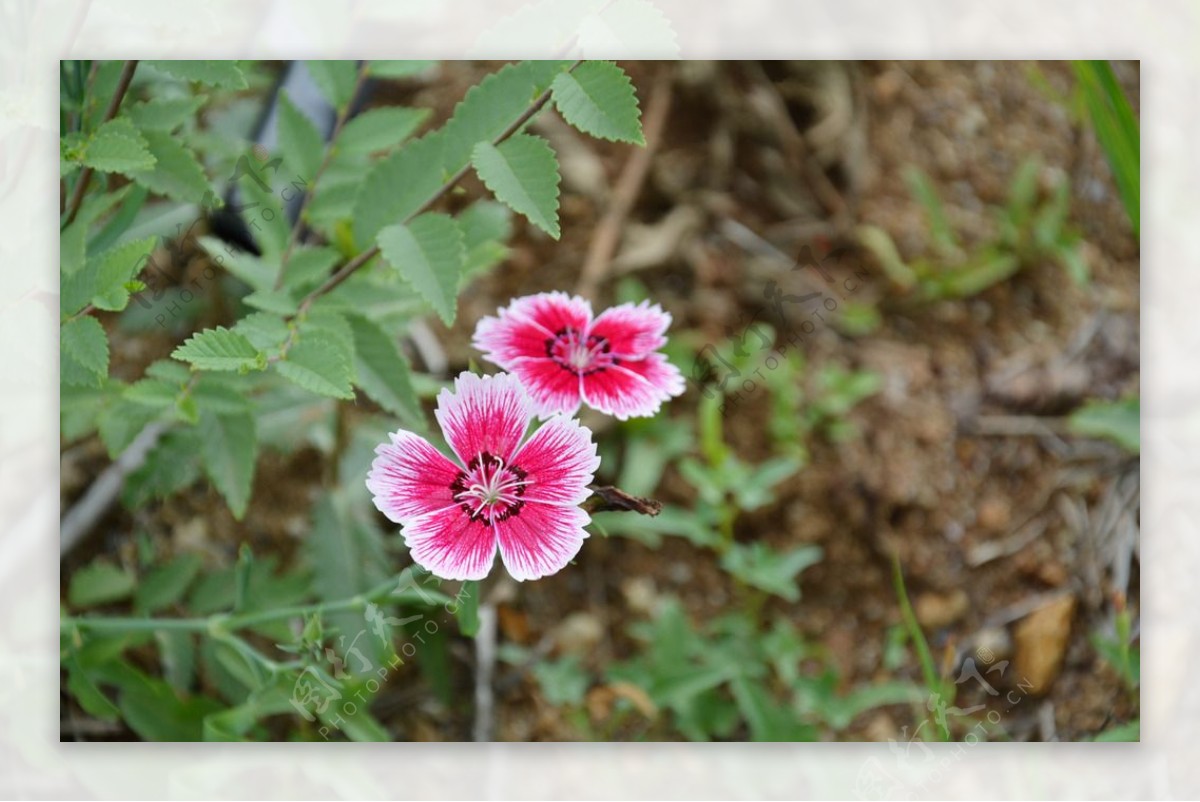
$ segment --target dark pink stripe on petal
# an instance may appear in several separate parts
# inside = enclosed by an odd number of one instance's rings
[[[525,505],[520,514],[497,523],[496,528],[502,562],[513,577],[519,581],[539,578],[556,572],[561,569],[578,553],[587,534],[584,528],[590,521],[589,515],[578,507],[562,507],[536,503]]]
[[[472,521],[461,506],[457,505],[416,518],[403,527],[402,534],[414,561],[440,578],[454,580],[469,580],[480,579],[487,575],[494,560],[497,546],[496,535],[491,525],[484,521]]]
[[[454,504],[450,486],[461,469],[423,438],[408,431],[400,430],[390,435],[391,442],[379,445],[366,482],[378,509],[394,522],[403,523],[417,516]]]
[[[514,457],[514,462],[526,475],[526,484],[523,501],[563,505],[577,505],[592,494],[588,487],[600,463],[591,431],[572,418],[555,416],[539,428]]]
[[[610,308],[597,317],[590,330],[591,335],[606,338],[613,354],[626,359],[641,359],[666,343],[665,333],[671,322],[671,316],[657,304],[651,305],[648,300],[637,304],[627,303]]]
[[[640,361],[624,361],[607,369],[589,374],[583,378],[584,401],[595,409],[623,420],[633,417],[645,417],[657,414],[663,402],[684,392],[685,384],[678,368],[668,362],[663,354],[653,353]]]
[[[518,446],[533,415],[533,403],[517,376],[503,373],[490,376],[481,376],[465,372],[455,380],[455,392],[444,388],[439,394],[435,414],[447,440],[464,465],[469,466],[473,459],[485,452],[508,461]]]

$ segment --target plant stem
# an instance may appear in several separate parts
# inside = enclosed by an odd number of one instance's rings
[[[304,216],[315,194],[317,184],[331,162],[337,140],[366,81],[368,74],[368,62],[364,61],[359,69],[356,83],[346,104],[339,112],[334,128],[326,145],[323,158],[303,198],[285,250],[282,255],[280,268],[274,287],[278,291],[283,285],[289,260],[296,246],[299,242],[301,233],[305,226]]]
[[[219,613],[207,617],[181,618],[68,617],[61,620],[59,629],[68,630],[73,628],[115,632],[180,631],[207,632],[221,635],[279,620],[317,614],[363,610],[370,604],[386,599],[397,588],[398,576],[390,578],[367,592],[333,602],[299,605],[243,614]]]
[[[380,248],[376,245],[359,254],[347,263],[320,286],[309,293],[300,303],[298,315],[306,311],[316,299],[330,292],[380,253]],[[496,147],[517,132],[547,104],[551,97],[551,90],[547,89],[511,124],[491,142]],[[401,221],[401,225],[406,224],[435,204],[452,190],[470,172],[471,166],[469,162],[461,168],[413,212]],[[577,60],[566,72],[571,72],[582,62]]]
[[[133,78],[139,60],[130,60],[125,62],[114,93],[106,110],[102,121],[102,125],[115,117]],[[83,199],[94,172],[91,167],[85,166],[82,170],[75,186],[74,191],[68,204],[66,217],[62,227],[69,225],[75,218],[82,204]]]
[[[937,673],[929,647],[908,597],[898,555],[893,552],[893,580],[900,607],[903,622],[916,651],[926,686],[931,694],[943,694],[944,686]],[[937,724],[943,742],[949,740],[949,731],[939,720]]]

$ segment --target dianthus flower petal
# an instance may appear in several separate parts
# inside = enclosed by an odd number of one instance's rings
[[[461,506],[456,505],[415,518],[403,527],[402,534],[415,562],[438,577],[451,580],[480,580],[489,573],[497,550],[497,540],[493,525],[484,520],[472,519]]]
[[[527,483],[523,497],[523,501],[559,505],[577,505],[592,495],[588,485],[592,480],[600,462],[591,431],[572,418],[555,416],[540,427],[513,458],[513,462],[525,473]]]
[[[561,292],[549,292],[519,298],[500,310],[497,317],[485,317],[479,321],[473,338],[474,346],[486,355],[488,360],[507,370],[511,370],[516,360],[523,358],[547,358],[547,340],[552,340],[558,333],[568,329],[582,333],[587,331],[592,319],[592,311],[589,303],[582,298],[569,296]]]
[[[444,388],[438,395],[436,417],[449,444],[465,465],[469,467],[472,460],[485,452],[508,461],[517,448],[533,415],[533,403],[517,376],[502,373],[490,376],[480,376],[465,371],[455,380],[455,392]]]
[[[590,521],[589,515],[580,508],[533,503],[525,505],[519,514],[495,524],[502,561],[513,578],[519,581],[539,578],[556,572],[564,567],[578,553],[587,534],[584,528]]]
[[[516,361],[510,369],[524,385],[532,398],[535,411],[539,417],[545,418],[556,413],[574,415],[582,402],[581,387],[581,377],[576,373],[565,369],[557,363],[549,359],[536,359],[530,358]]]
[[[641,359],[664,345],[667,341],[664,335],[671,322],[671,316],[657,304],[652,305],[646,300],[639,304],[627,303],[607,309],[596,318],[588,334],[608,340],[612,355],[626,359]]]
[[[679,370],[660,353],[652,353],[642,360],[625,361],[583,377],[583,394],[585,403],[604,413],[612,415],[621,420],[656,415],[664,401],[683,393],[685,385]]]
[[[456,504],[450,487],[461,469],[423,438],[408,431],[400,430],[390,435],[391,442],[379,445],[366,482],[377,508],[392,521],[402,524],[419,515],[426,514]]]

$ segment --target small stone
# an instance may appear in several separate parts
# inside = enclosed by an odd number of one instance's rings
[[[604,629],[598,618],[591,613],[581,611],[571,614],[561,621],[555,629],[553,636],[560,652],[565,655],[572,654],[582,656],[588,655],[603,636]]]
[[[1031,695],[1040,695],[1046,692],[1059,673],[1068,644],[1072,619],[1076,604],[1074,596],[1067,595],[1050,602],[1034,611],[1019,623],[1015,632],[1015,683],[1029,686]]]
[[[917,598],[913,607],[918,620],[923,627],[937,629],[950,625],[962,618],[969,608],[969,599],[965,591],[959,589],[947,594],[923,593]]]
[[[1008,529],[1011,519],[1011,507],[1006,499],[996,496],[986,498],[980,503],[977,515],[978,522],[981,527],[992,532],[1001,532]]]

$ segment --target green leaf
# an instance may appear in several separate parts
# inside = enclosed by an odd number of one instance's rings
[[[411,384],[409,364],[397,346],[396,342],[377,325],[364,317],[353,315],[348,318],[353,333],[354,341],[356,382],[369,397],[389,412],[411,423],[422,420],[422,413],[419,401]]]
[[[555,105],[565,120],[584,133],[603,139],[645,145],[637,98],[631,80],[615,63],[600,61],[587,61],[571,72],[563,72],[554,79],[552,90]]]
[[[1140,135],[1139,124],[1126,97],[1121,89],[1109,64],[1103,61],[1075,61],[1073,66],[1083,92],[1084,100],[1095,129],[1096,136],[1107,157],[1119,193],[1136,236],[1140,236]]]
[[[780,554],[759,541],[748,546],[736,544],[721,557],[721,566],[742,582],[792,602],[799,600],[800,593],[796,580],[798,574],[821,560],[823,551],[817,546],[802,546]]]
[[[446,215],[429,213],[419,216],[408,224],[390,226],[379,233],[378,242],[384,257],[432,306],[448,327],[455,319],[457,286],[465,260],[462,232],[452,218]]]
[[[102,325],[92,316],[83,316],[65,323],[61,329],[60,360],[60,379],[63,384],[97,387],[102,384],[108,373],[109,355],[108,341]]]
[[[301,112],[284,93],[280,96],[278,123],[279,149],[286,165],[307,181],[312,181],[315,177],[324,155],[324,140],[310,119]]]
[[[188,203],[200,203],[208,192],[212,191],[212,186],[195,154],[181,144],[176,137],[165,131],[146,131],[145,139],[156,161],[151,169],[125,171],[132,178],[155,193]]]
[[[1070,415],[1069,428],[1076,433],[1085,436],[1109,439],[1134,454],[1140,453],[1140,397],[1133,397],[1120,401],[1113,402],[1097,401],[1090,401]]]
[[[132,573],[105,560],[98,559],[75,572],[71,580],[68,596],[68,600],[71,606],[77,608],[85,608],[109,603],[126,598],[133,593],[137,581]]]
[[[141,615],[151,614],[167,608],[182,598],[198,574],[202,564],[200,556],[193,553],[179,554],[166,563],[153,569],[143,577],[135,592],[134,609]]]
[[[263,355],[244,335],[221,327],[195,333],[182,345],[176,348],[172,355],[175,359],[191,363],[196,369],[225,371],[244,370],[261,366]]]
[[[102,125],[89,139],[82,154],[82,163],[102,172],[128,172],[153,168],[155,164],[155,159],[148,146],[147,141],[127,119],[117,118]]]
[[[255,468],[257,445],[254,417],[248,413],[229,415],[218,415],[206,413],[201,415],[202,457],[205,471],[212,483],[226,500],[235,518],[239,521],[244,517],[250,497]]]
[[[476,144],[472,157],[472,162],[481,180],[495,196],[555,239],[560,235],[558,219],[559,174],[556,157],[546,140],[534,136],[521,134],[514,136],[497,147],[487,142]]]
[[[588,675],[581,666],[578,657],[571,655],[558,660],[550,661],[542,660],[534,663],[533,673],[539,683],[543,695],[550,704],[557,706],[576,706],[581,705],[590,684]]]
[[[191,97],[157,98],[133,104],[127,110],[128,116],[136,126],[144,131],[158,131],[171,132],[188,120],[193,118],[206,99],[202,94]]]
[[[443,129],[445,147],[442,157],[442,168],[448,176],[470,163],[475,146],[481,142],[492,143],[526,112],[535,100],[570,63],[563,61],[529,61],[505,66],[468,90]]]
[[[249,314],[237,323],[233,331],[243,336],[257,349],[264,351],[269,351],[280,346],[287,338],[289,334],[289,326],[281,316],[260,312]]]
[[[202,696],[189,696],[182,699],[168,683],[157,679],[144,678],[144,682],[130,683],[121,689],[119,704],[124,720],[143,740],[175,742],[201,740],[203,733],[203,721],[206,716],[223,708],[216,700]]]
[[[236,89],[245,89],[248,85],[242,72],[236,62],[225,60],[160,60],[143,62],[172,76],[192,82],[198,82],[206,85]]]
[[[353,216],[355,241],[361,250],[372,244],[380,230],[389,225],[402,222],[415,213],[441,188],[444,178],[441,166],[443,139],[439,134],[432,134],[407,144],[393,155],[379,162],[363,181],[355,203]]]
[[[391,148],[408,138],[429,115],[429,110],[398,107],[383,107],[364,112],[347,122],[337,140],[338,153],[355,154],[367,154]]]
[[[332,247],[304,247],[293,252],[287,265],[285,276],[285,288],[306,288],[318,284],[328,277],[331,268],[341,260],[340,254]]]
[[[199,460],[197,456],[201,447],[200,439],[196,428],[190,427],[175,427],[164,433],[148,454],[144,463],[127,476],[121,494],[122,503],[128,508],[136,509],[155,498],[164,498],[193,484],[199,478]]]
[[[306,68],[326,99],[337,109],[343,109],[352,99],[358,75],[358,66],[354,61],[336,60],[304,61]]]
[[[125,308],[129,301],[128,283],[142,270],[145,260],[153,250],[157,243],[157,237],[151,237],[126,243],[110,250],[101,256],[95,272],[94,295],[91,302],[99,309],[110,311],[119,311]]]
[[[116,722],[119,718],[119,711],[115,704],[103,693],[81,665],[73,652],[65,661],[68,672],[67,690],[88,714],[105,721]]]
[[[436,65],[436,61],[420,60],[371,60],[368,65],[369,74],[374,77],[395,79],[410,77],[427,71]]]
[[[1097,735],[1093,740],[1096,742],[1136,742],[1140,741],[1140,718],[1129,722],[1117,725]]]
[[[464,581],[459,593],[456,598],[457,603],[455,613],[461,633],[467,637],[474,638],[480,628],[479,607],[481,590],[478,580]]]
[[[482,200],[474,203],[458,215],[456,220],[463,232],[466,251],[466,260],[463,271],[463,280],[468,279],[475,273],[485,271],[502,261],[507,255],[508,249],[506,244],[512,233],[511,216],[507,206],[492,201]]]
[[[101,414],[98,420],[99,434],[113,460],[122,453],[142,431],[146,426],[160,417],[160,410],[121,398],[110,405]]]
[[[757,742],[781,742],[811,739],[810,728],[798,721],[792,711],[771,696],[762,684],[748,678],[740,677],[732,680],[731,689],[738,707],[749,726],[752,739]]]
[[[291,348],[284,359],[274,364],[279,373],[302,388],[318,394],[345,399],[353,399],[351,366],[341,349],[331,341],[310,335]]]

